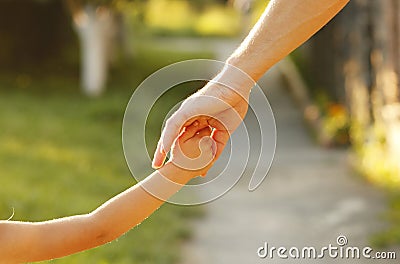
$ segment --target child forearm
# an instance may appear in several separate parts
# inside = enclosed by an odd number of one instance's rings
[[[98,239],[99,244],[105,243],[118,237],[139,224],[149,216],[156,210],[168,199],[178,191],[194,176],[170,163],[167,163],[164,167],[153,173],[144,180],[136,185],[116,196],[91,213],[91,215],[98,225]],[[152,194],[157,196],[155,198]]]
[[[26,222],[0,221],[0,263],[17,263],[39,261],[57,258],[72,254],[104,244],[111,241],[125,233],[143,221],[156,210],[171,196],[175,193],[195,175],[183,170],[169,163],[159,170],[154,172],[143,181],[114,197],[89,214],[72,216],[48,221],[33,223]],[[159,200],[145,190],[151,190],[164,200]]]
[[[164,203],[164,201],[174,194],[186,183],[194,176],[170,163],[159,170],[154,172],[141,182],[112,198],[86,216],[85,224],[83,228],[86,232],[86,235],[82,236],[82,226],[75,228],[71,232],[66,232],[63,244],[69,246],[64,246],[64,255],[68,255],[77,252],[102,245],[111,241],[117,238],[139,224],[148,217]],[[157,196],[161,196],[164,200],[159,199],[150,194],[147,190],[155,191]],[[69,234],[71,234],[71,240],[68,241]]]

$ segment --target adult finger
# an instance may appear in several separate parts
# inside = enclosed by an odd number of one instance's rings
[[[191,125],[189,124],[185,124],[187,121],[185,113],[179,110],[173,114],[166,122],[157,146],[154,156],[152,165],[155,170],[163,166],[166,156],[170,149],[175,139],[179,136],[181,129],[185,125]]]
[[[198,131],[199,133],[199,129],[203,129],[199,127],[199,121],[196,120],[190,125],[184,128],[184,130],[181,134],[180,136],[180,140],[184,142],[188,140],[194,136],[195,136]]]
[[[204,128],[203,128],[199,131],[197,132],[195,136],[201,139],[202,138],[208,136],[210,136],[212,132],[212,128],[208,126]]]
[[[155,151],[152,163],[152,167],[155,169],[162,167],[166,158],[166,154],[161,146],[161,140],[159,140],[157,146],[156,151]]]

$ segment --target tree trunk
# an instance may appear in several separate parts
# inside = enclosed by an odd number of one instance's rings
[[[358,0],[350,3],[348,13],[352,15],[352,23],[347,25],[347,42],[349,53],[344,65],[345,89],[347,96],[348,107],[352,116],[353,124],[351,135],[354,144],[363,144],[368,137],[368,133],[371,122],[371,89],[372,85],[371,80],[370,51],[371,53],[370,38],[369,0]]]
[[[67,2],[72,14],[74,23],[74,27],[78,35],[81,51],[81,85],[84,92],[86,94],[93,97],[101,95],[104,92],[107,79],[109,65],[112,58],[113,46],[116,34],[116,26],[114,17],[110,10],[105,7],[98,7],[88,4],[84,6],[79,5],[80,1],[68,0]]]
[[[400,24],[398,10],[398,0],[391,0],[381,1],[375,0],[371,2],[371,15],[374,26],[373,31],[373,40],[374,46],[372,54],[372,58],[373,78],[375,79],[374,96],[374,113],[376,124],[384,128],[387,148],[389,156],[400,169],[399,157],[400,153],[400,105],[398,104],[399,96],[399,54],[400,50],[399,41],[399,28]]]

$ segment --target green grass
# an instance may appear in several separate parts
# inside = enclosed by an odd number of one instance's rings
[[[105,95],[97,99],[89,99],[79,93],[78,83],[75,78],[59,77],[30,77],[21,85],[18,75],[0,76],[0,219],[8,219],[15,209],[14,220],[40,221],[64,216],[89,212],[114,195],[136,184],[126,165],[121,145],[121,129],[124,110],[134,87],[148,74],[160,67],[174,61],[207,56],[203,54],[181,54],[174,52],[157,55],[153,52],[143,53],[134,62],[126,64],[113,72],[113,78]],[[56,263],[177,263],[180,253],[180,244],[191,236],[187,219],[199,216],[199,209],[179,206],[165,205],[138,227],[116,241],[101,247],[51,262]],[[153,145],[159,135],[159,129],[153,129],[151,136]]]
[[[384,127],[375,124],[372,128],[367,129],[353,121],[351,128],[351,133],[353,146],[352,163],[353,167],[358,174],[362,176],[371,183],[377,186],[387,197],[388,203],[387,210],[382,214],[387,225],[385,229],[371,236],[371,244],[376,247],[382,248],[396,245],[400,245],[400,187],[400,171],[397,169],[396,162],[388,152],[385,136]]]
[[[373,245],[380,248],[388,247],[396,245],[400,245],[400,194],[397,189],[397,191],[393,191],[389,192],[389,209],[386,211],[384,216],[388,223],[389,223],[389,227],[385,230],[378,233],[373,236],[371,240]]]

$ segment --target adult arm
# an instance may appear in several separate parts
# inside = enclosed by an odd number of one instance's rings
[[[217,77],[198,92],[188,98],[167,122],[160,139],[153,161],[153,168],[161,167],[174,139],[178,136],[180,130],[195,121],[215,125],[221,114],[225,116],[235,116],[227,112],[229,106],[240,116],[244,116],[247,110],[246,104],[251,89],[256,81],[270,68],[307,40],[333,18],[350,0],[272,0],[256,24],[236,51],[225,61],[231,66],[225,68]],[[214,97],[226,102],[226,105],[205,103],[204,95]],[[239,125],[235,121],[226,133],[223,128],[217,127],[224,139]],[[237,74],[239,69],[247,74]],[[228,84],[228,88],[218,83]]]

